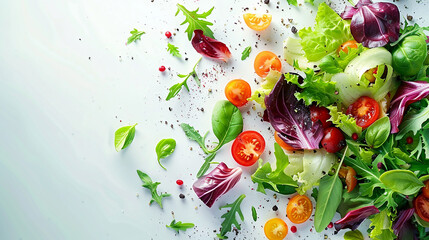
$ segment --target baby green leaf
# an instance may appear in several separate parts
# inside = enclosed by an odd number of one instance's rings
[[[246,196],[243,194],[237,198],[233,203],[222,206],[218,209],[226,208],[230,208],[231,209],[221,216],[221,218],[225,218],[221,225],[221,230],[219,235],[218,233],[218,237],[225,237],[226,233],[231,231],[232,229],[232,224],[234,224],[237,229],[240,230],[241,228],[236,218],[236,213],[238,213],[240,217],[241,220],[244,221],[244,217],[240,208],[241,203]]]
[[[384,142],[386,141],[390,134],[391,127],[390,122],[388,116],[381,118],[376,121],[368,127],[365,135],[365,139],[368,145],[372,147],[373,148],[377,148],[383,145]]]
[[[298,6],[297,0],[287,0],[288,4],[291,5]]]
[[[205,153],[208,153],[208,151],[205,145],[205,137],[203,138],[199,132],[193,127],[188,124],[184,123],[183,123],[180,125],[183,130],[188,138],[188,139],[196,141],[198,143]],[[209,133],[207,132],[205,136]]]
[[[199,29],[203,31],[205,36],[207,36],[211,38],[214,38],[212,30],[207,26],[209,26],[213,25],[213,23],[203,20],[204,19],[210,15],[214,8],[213,6],[209,11],[202,13],[197,13],[199,9],[198,7],[196,10],[192,11],[187,10],[183,5],[177,4],[178,9],[175,15],[176,16],[178,15],[179,11],[182,11],[183,15],[187,18],[180,24],[182,25],[186,23],[188,23],[189,24],[185,32],[187,32],[188,38],[190,41],[192,38],[192,36],[195,30]]]
[[[214,152],[212,153],[206,157],[204,162],[202,166],[200,168],[197,174],[197,178],[199,178],[201,177],[206,173],[209,168],[211,164],[211,161],[215,158],[216,154],[216,152]]]
[[[137,170],[137,172],[139,176],[143,183],[142,187],[146,188],[150,190],[152,195],[152,198],[149,204],[150,205],[154,202],[155,202],[162,208],[163,208],[162,201],[163,198],[166,197],[170,196],[170,194],[164,193],[160,195],[159,195],[157,191],[157,186],[161,183],[159,182],[152,182],[152,179],[145,173],[139,170]]]
[[[352,230],[354,231],[349,231],[344,234],[344,240],[364,240],[364,238],[362,234],[359,230]]]
[[[391,189],[396,192],[406,195],[411,195],[417,193],[424,185],[417,177],[414,173],[408,170],[391,170],[385,172],[380,176],[380,180],[387,188]]]
[[[251,46],[246,47],[244,50],[243,49],[241,60],[244,60],[249,57],[249,55],[251,51]]]
[[[179,51],[178,47],[177,47],[174,45],[170,43],[168,43],[167,50],[171,55],[181,58],[182,56]]]
[[[138,30],[134,28],[134,30],[130,31],[131,35],[128,39],[127,41],[127,45],[128,45],[133,42],[136,42],[137,40],[141,40],[141,36],[146,33],[142,31],[138,31]]]
[[[252,217],[254,221],[257,221],[257,214],[256,210],[254,206],[253,205],[251,209],[252,211]]]
[[[166,170],[166,168],[161,164],[160,159],[161,159],[165,158],[173,153],[175,149],[176,145],[176,141],[173,139],[163,139],[158,143],[156,147],[156,151],[158,162],[161,167]]]
[[[118,129],[115,133],[115,148],[118,152],[122,149],[124,149],[129,146],[132,142],[134,138],[135,134],[135,127],[137,124],[137,123],[131,126],[125,126]]]
[[[179,74],[177,75],[181,78],[185,78],[184,79],[183,81],[176,84],[169,88],[169,93],[166,98],[167,101],[175,97],[181,90],[183,85],[189,92],[189,88],[187,84],[187,81],[191,75],[200,87],[200,82],[195,69],[196,69],[196,67],[202,58],[200,58],[194,66],[192,71],[188,74],[187,75]]]
[[[173,219],[169,226],[168,224],[165,226],[174,230],[178,233],[179,233],[179,230],[184,231],[185,231],[190,228],[193,228],[195,225],[192,223],[183,223],[180,221],[177,222]]]

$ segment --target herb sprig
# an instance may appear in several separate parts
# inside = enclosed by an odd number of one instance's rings
[[[173,98],[181,91],[183,85],[187,90],[189,93],[189,88],[187,84],[187,81],[191,75],[199,87],[201,84],[196,72],[196,70],[195,70],[198,64],[201,60],[203,58],[200,58],[196,63],[193,68],[191,72],[186,75],[182,74],[178,74],[179,79],[180,78],[184,78],[184,80],[174,85],[169,88],[169,93],[166,98],[167,101]]]
[[[170,225],[166,225],[166,227],[170,228],[179,233],[179,230],[184,231],[185,231],[190,228],[192,228],[196,225],[192,223],[183,223],[180,221],[177,222],[173,219]]]
[[[168,197],[171,195],[167,193],[162,193],[160,196],[158,192],[157,191],[157,186],[161,183],[159,182],[153,182],[151,178],[145,173],[139,170],[137,170],[138,175],[142,181],[143,183],[142,187],[149,189],[152,195],[152,198],[149,204],[150,205],[154,202],[156,202],[161,208],[162,209],[163,208],[162,201],[163,198]]]
[[[127,45],[131,44],[132,42],[136,42],[137,40],[141,40],[141,36],[146,33],[144,31],[140,31],[135,28],[131,31],[130,32],[131,36],[129,37],[127,41]]]
[[[179,48],[174,45],[170,43],[168,43],[167,50],[171,55],[176,57],[180,58],[183,56],[180,53]]]
[[[212,23],[202,19],[204,19],[210,15],[214,8],[213,6],[209,11],[202,13],[197,13],[199,9],[198,7],[196,10],[192,11],[187,10],[183,5],[179,4],[177,4],[178,9],[175,15],[176,17],[181,10],[183,14],[186,18],[181,24],[182,25],[186,23],[188,23],[189,24],[185,32],[187,32],[188,38],[190,41],[195,30],[199,29],[203,31],[205,36],[207,36],[211,38],[214,38],[213,33],[209,26],[213,25],[213,23]]]
[[[241,60],[244,60],[249,57],[249,56],[251,52],[251,46],[246,47],[244,50],[243,49]]]
[[[221,225],[221,229],[220,234],[216,234],[220,239],[224,239],[228,238],[225,235],[226,233],[231,231],[232,229],[232,224],[234,224],[237,229],[240,230],[241,228],[236,218],[236,214],[237,212],[240,218],[242,222],[243,220],[244,222],[244,217],[242,212],[240,206],[243,200],[246,196],[243,194],[237,198],[233,203],[222,206],[218,209],[229,208],[231,209],[221,216],[221,218],[225,218]]]

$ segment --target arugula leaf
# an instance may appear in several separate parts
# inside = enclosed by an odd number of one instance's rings
[[[127,45],[128,45],[133,42],[136,42],[137,40],[141,40],[141,36],[146,33],[143,31],[138,31],[135,27],[132,31],[130,31],[131,35],[128,39],[127,41]]]
[[[297,0],[287,0],[288,4],[291,5],[298,6]],[[312,1],[310,0],[305,0],[308,1]]]
[[[251,209],[252,211],[252,217],[255,222],[257,221],[257,214],[256,210],[254,206],[253,205]]]
[[[125,126],[118,129],[115,133],[115,148],[118,152],[122,149],[124,149],[129,146],[132,142],[134,138],[135,134],[135,127],[137,124],[137,123],[131,126]]]
[[[244,50],[243,49],[241,60],[244,60],[249,57],[249,55],[251,51],[251,46],[246,47]]]
[[[423,99],[419,102],[421,102],[421,108],[420,110],[414,109],[412,109],[405,115],[401,124],[399,127],[400,130],[397,135],[397,139],[401,138],[410,131],[414,133],[414,135],[416,135],[418,131],[422,129],[422,127],[423,123],[427,121],[429,118],[429,100],[427,99]]]
[[[259,166],[255,173],[251,177],[252,181],[258,184],[257,191],[266,194],[265,189],[269,189],[282,194],[290,194],[295,192],[294,188],[298,187],[298,183],[289,176],[284,173],[284,169],[288,166],[289,162],[287,155],[283,151],[279,145],[276,142],[274,145],[275,150],[276,162],[276,170],[272,171],[270,163],[268,162],[263,165],[262,164],[263,161],[260,158],[259,162]]]
[[[197,178],[199,178],[203,176],[207,171],[212,163],[212,161],[215,157],[216,156],[216,152],[215,152],[213,153],[212,153],[206,157],[203,164],[200,168],[197,174]]]
[[[179,51],[178,47],[177,47],[174,45],[170,43],[168,43],[167,50],[171,55],[181,58],[182,56]]]
[[[186,18],[180,25],[187,23],[189,24],[185,32],[187,32],[188,38],[190,41],[192,38],[192,34],[193,36],[194,30],[198,29],[203,31],[205,36],[207,36],[214,39],[213,33],[209,26],[213,25],[213,23],[203,20],[204,19],[210,15],[214,8],[213,6],[209,11],[202,13],[197,13],[199,9],[198,7],[196,10],[192,11],[187,10],[183,5],[179,4],[177,4],[178,9],[175,15],[176,17],[181,10],[183,14]]]
[[[192,76],[195,81],[197,82],[198,86],[200,86],[200,81],[195,70],[198,64],[201,60],[203,58],[200,58],[196,63],[193,68],[191,72],[188,74],[187,75],[179,74],[178,75],[179,78],[184,78],[184,81],[176,84],[169,88],[169,93],[166,98],[167,101],[173,98],[181,91],[183,85],[189,92],[189,88],[187,84],[187,80]]]
[[[207,135],[209,132],[206,133],[204,137],[201,136],[197,130],[195,130],[195,128],[186,123],[183,123],[180,125],[183,130],[188,138],[188,139],[196,141],[200,146],[206,154],[208,154],[208,150],[205,145],[205,139]]]
[[[160,159],[165,158],[172,154],[174,152],[176,145],[176,141],[173,139],[162,139],[157,145],[155,150],[156,150],[157,158],[159,165],[165,170],[167,169],[161,164]]]
[[[162,199],[165,197],[169,197],[170,195],[171,194],[163,193],[160,195],[159,194],[157,191],[157,186],[161,183],[159,182],[153,182],[151,178],[145,173],[139,170],[137,170],[137,172],[139,176],[143,183],[142,187],[149,189],[152,195],[152,198],[149,204],[150,205],[154,202],[156,202],[161,208],[162,210],[163,206],[162,203]]]
[[[219,208],[220,210],[223,208],[229,208],[231,209],[221,216],[221,218],[225,218],[221,225],[221,229],[220,234],[217,234],[218,238],[225,239],[225,235],[226,233],[231,231],[232,229],[232,224],[234,224],[237,229],[240,230],[241,228],[236,218],[236,214],[237,212],[240,218],[242,222],[243,220],[244,222],[244,217],[240,208],[241,203],[246,196],[243,194],[237,198],[233,203],[224,205]]]
[[[165,226],[174,230],[178,233],[179,233],[179,230],[184,231],[185,231],[190,228],[193,228],[195,225],[192,223],[183,223],[180,221],[177,222],[173,219],[169,226],[168,224]]]
[[[392,226],[392,221],[388,214],[389,214],[388,210],[384,210],[379,213],[370,217],[371,222],[370,227],[372,229],[369,235],[370,238],[376,240],[383,240],[396,239],[396,235],[393,233]]]
[[[356,57],[364,50],[363,45],[359,44],[358,48],[352,48],[348,47],[348,52],[341,51],[340,50],[339,55],[328,55],[323,58],[322,58],[321,62],[319,66],[322,71],[333,74],[343,72],[351,60],[352,60]]]
[[[423,148],[425,152],[426,159],[429,159],[429,128],[427,129],[422,130],[421,136],[424,147]]]

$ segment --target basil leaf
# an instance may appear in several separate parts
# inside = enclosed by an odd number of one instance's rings
[[[185,123],[183,123],[180,125],[183,130],[188,138],[188,139],[196,141],[198,143],[205,153],[208,153],[208,151],[205,145],[205,137],[203,138],[198,131],[195,130],[195,128]],[[206,134],[207,135],[208,131]]]
[[[225,144],[233,140],[242,132],[243,126],[243,121],[241,113],[237,107],[230,102],[226,100],[222,100],[217,102],[214,108],[212,115],[212,126],[213,132],[219,141],[218,146],[212,151],[216,151]]]
[[[132,142],[134,138],[135,134],[135,127],[137,124],[137,123],[131,126],[125,126],[118,129],[115,133],[115,148],[118,152],[122,149],[124,149],[129,146]]]
[[[368,127],[366,132],[365,139],[368,145],[373,148],[377,148],[383,145],[384,142],[386,141],[390,134],[391,127],[390,122],[388,116],[381,118],[376,121]]]
[[[216,152],[211,153],[209,156],[208,155],[205,159],[205,161],[199,170],[197,174],[197,178],[199,178],[201,177],[206,173],[210,166],[211,162],[215,157],[216,156]]]
[[[253,205],[251,209],[252,211],[252,217],[255,222],[257,221],[257,214],[256,210],[254,206]]]
[[[349,231],[344,234],[344,240],[364,240],[364,238],[362,234],[359,230],[352,230],[354,231]]]
[[[408,170],[391,170],[385,172],[380,176],[380,180],[387,188],[391,189],[396,192],[406,195],[411,195],[417,193],[424,185],[417,177],[414,173]]]
[[[162,139],[157,145],[155,150],[156,150],[157,157],[159,165],[164,169],[166,170],[166,168],[161,164],[160,159],[166,158],[174,152],[176,145],[176,141],[173,139]]]
[[[337,175],[331,176],[325,175],[320,181],[318,196],[317,195],[318,200],[316,204],[316,208],[314,221],[314,225],[317,232],[321,232],[326,228],[333,218],[338,207],[341,201],[342,188],[343,186],[341,181]]]

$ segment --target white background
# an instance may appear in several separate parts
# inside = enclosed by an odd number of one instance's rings
[[[292,226],[285,215],[288,196],[279,196],[275,199],[270,191],[265,195],[255,191],[249,176],[254,172],[256,167],[244,168],[241,181],[209,209],[196,196],[191,188],[203,159],[202,151],[195,142],[188,141],[178,124],[185,121],[203,132],[211,130],[211,111],[215,102],[224,98],[223,88],[230,79],[244,78],[256,89],[259,78],[253,71],[253,59],[259,51],[270,50],[281,56],[283,39],[292,35],[290,28],[312,25],[315,11],[307,4],[297,7],[289,7],[285,0],[273,1],[267,6],[258,0],[180,1],[190,10],[215,8],[208,20],[214,23],[212,29],[216,38],[229,46],[233,57],[227,64],[203,58],[197,69],[203,84],[200,88],[190,79],[191,93],[184,91],[167,103],[165,99],[168,87],[179,81],[177,73],[187,74],[199,57],[188,40],[181,22],[185,19],[181,13],[175,18],[176,0],[73,0],[15,0],[2,3],[0,9],[0,120],[1,126],[0,149],[0,239],[213,239],[222,221],[219,206],[230,203],[243,193],[247,195],[241,207],[246,218],[236,239],[264,239],[262,227],[268,219],[278,216]],[[261,108],[252,109],[251,104],[241,109],[244,119],[244,129],[261,131],[267,142],[267,149],[262,158],[273,163],[273,155],[267,154],[273,147],[273,138],[268,124],[260,121]],[[155,204],[149,207],[150,195],[148,190],[142,188],[135,169],[147,172],[154,181],[160,181],[159,190],[171,193],[173,197],[165,198],[163,211]],[[271,26],[259,36],[242,22],[242,15],[247,6],[250,12],[268,12],[274,15]],[[114,133],[118,127],[137,123],[135,140],[126,150],[116,153],[113,143]],[[290,232],[286,239],[323,239],[325,234],[332,239],[341,239],[342,232],[336,237],[332,228],[318,235],[312,228],[312,221],[297,226],[298,232],[294,234]],[[426,0],[400,0],[402,18],[407,14],[413,15],[417,22],[425,26],[428,22],[419,17],[429,8]],[[176,152],[162,162],[169,170],[165,171],[158,166],[154,147],[162,138],[176,138],[177,144]],[[177,220],[196,223],[196,227],[178,235],[164,226],[173,219],[172,212]],[[216,159],[232,167],[238,166],[230,155],[230,143],[221,149]],[[126,47],[125,42],[133,28],[146,31],[141,40]],[[166,52],[167,41],[180,47],[183,57],[180,61]],[[252,54],[244,61],[240,60],[242,49],[252,45]],[[257,222],[252,221],[250,207],[256,206],[258,214]],[[338,11],[342,10],[347,1],[333,1]],[[164,35],[164,31],[170,31],[176,35],[167,40]],[[186,184],[179,188],[174,182],[181,178]],[[161,74],[157,68],[163,64],[169,69]],[[187,196],[183,201],[178,196],[181,192]],[[280,209],[276,212],[272,210],[274,204]]]

